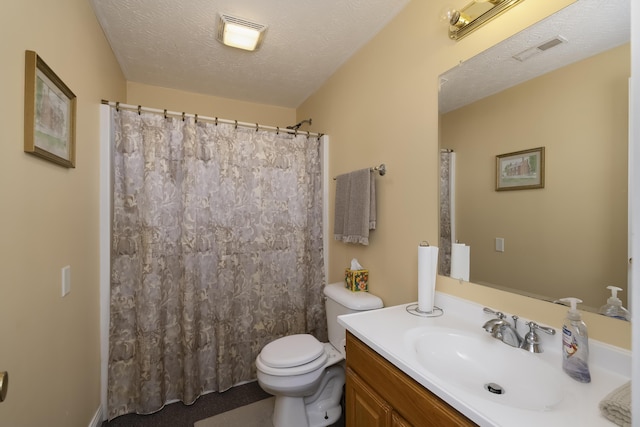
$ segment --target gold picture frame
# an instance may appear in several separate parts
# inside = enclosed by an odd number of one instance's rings
[[[545,147],[540,147],[531,149],[508,153],[496,156],[496,191],[520,190],[544,188],[545,184]]]
[[[34,51],[26,50],[25,55],[25,84],[24,151],[68,168],[75,168],[75,133],[76,111],[76,96]]]

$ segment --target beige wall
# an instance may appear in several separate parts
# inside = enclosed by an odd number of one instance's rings
[[[3,4],[0,20],[0,57],[2,61],[0,67],[0,126],[2,133],[0,164],[0,270],[2,274],[0,285],[1,318],[0,325],[0,370],[10,372],[8,397],[0,406],[0,425],[10,427],[48,426],[53,427],[88,426],[100,403],[99,288],[98,232],[99,110],[101,98],[124,98],[126,86],[118,65],[86,0],[24,0]],[[77,96],[77,169],[67,169],[23,152],[23,103],[25,50],[35,50]],[[71,265],[71,293],[61,298],[61,267]]]
[[[456,42],[448,40],[445,26],[440,25],[437,18],[446,1],[440,0],[431,2],[413,1],[379,34],[353,57],[298,109],[298,118],[313,117],[313,129],[330,135],[330,172],[332,176],[355,169],[385,163],[388,169],[387,175],[377,179],[378,205],[378,228],[372,232],[369,247],[330,242],[329,271],[331,281],[340,280],[344,268],[354,256],[370,271],[370,287],[388,306],[417,300],[417,246],[421,240],[436,242],[438,238],[438,126],[437,93],[438,75],[464,60],[554,12],[572,1],[544,2],[524,2],[463,40]],[[480,302],[487,297],[493,307],[509,312],[519,310],[518,315],[527,316],[521,307],[540,307],[528,298],[520,297],[514,304],[512,295],[471,284],[462,285],[440,276],[437,283],[438,290],[454,294],[458,293]],[[604,333],[599,329],[600,319],[594,319],[589,332],[596,338],[628,347],[630,343],[630,327],[626,324],[615,330],[615,334]],[[533,319],[556,326],[560,325],[566,310],[547,304],[530,314]],[[330,212],[333,212],[333,196],[335,188],[330,187]],[[334,226],[330,215],[330,230]]]
[[[180,98],[175,92],[157,88],[150,90],[134,83],[127,85],[86,0],[25,0],[4,5],[0,20],[2,66],[0,70],[0,123],[4,133],[0,163],[0,197],[2,209],[0,252],[2,319],[0,323],[0,370],[9,371],[11,379],[7,400],[0,404],[0,426],[87,426],[100,403],[98,245],[99,100],[125,100],[129,103],[278,125],[313,117],[313,129],[331,134],[330,174],[385,162],[390,172],[379,180],[379,229],[374,232],[368,248],[331,243],[329,261],[331,280],[339,280],[342,270],[355,255],[371,270],[371,288],[389,305],[416,300],[416,246],[420,240],[437,241],[437,76],[443,71],[571,2],[526,2],[458,44],[448,40],[437,18],[445,0],[431,2],[413,1],[385,30],[341,68],[321,89],[298,109],[295,120],[288,109],[268,108],[246,116],[242,103],[228,102],[207,110],[207,97]],[[35,50],[78,96],[77,168],[68,170],[23,153],[24,50]],[[438,289],[557,326],[565,310],[490,289],[438,277]],[[586,316],[591,336],[618,345],[629,346],[629,325],[611,327],[610,320]],[[72,266],[71,294],[60,297],[60,269],[67,264]]]
[[[215,117],[242,122],[257,123],[263,125],[284,127],[297,123],[295,109],[246,102],[153,86],[132,82],[127,82],[127,96],[126,103],[131,104],[171,111],[191,113],[201,116]]]
[[[578,296],[588,306],[598,309],[611,293],[605,287],[610,284],[624,288],[623,303],[627,307],[627,204],[628,80],[630,72],[630,50],[628,44],[579,62],[443,115],[440,124],[440,145],[456,151],[456,239],[471,246],[471,282],[489,283],[555,299],[568,296]],[[545,146],[546,185],[544,189],[495,192],[495,155]],[[495,237],[505,238],[505,252],[496,252],[494,246]]]

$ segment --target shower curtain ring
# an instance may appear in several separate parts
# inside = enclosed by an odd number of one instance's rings
[[[164,109],[164,118],[167,119],[167,109]]]
[[[218,124],[218,119],[219,118],[215,117],[215,126],[219,125]]]
[[[257,122],[256,125],[255,131],[258,132],[259,128],[259,126]]]
[[[276,128],[277,130],[276,134],[279,135],[279,127]]]
[[[137,111],[139,116],[140,114],[141,116],[141,105],[138,105]]]
[[[116,103],[116,111],[119,112],[119,107],[120,103],[118,100]]]
[[[235,121],[235,128],[236,130],[238,126],[238,122],[236,119]]]
[[[198,115],[198,114],[195,114],[195,122],[197,125]]]

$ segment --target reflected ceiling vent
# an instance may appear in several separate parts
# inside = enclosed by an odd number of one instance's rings
[[[536,55],[555,47],[568,42],[565,38],[561,36],[557,36],[552,39],[545,42],[537,46],[529,48],[513,56],[513,58],[521,62],[522,62]]]

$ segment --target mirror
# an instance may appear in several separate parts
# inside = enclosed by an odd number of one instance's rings
[[[470,247],[469,281],[550,301],[570,296],[584,300],[580,308],[595,311],[605,303],[610,294],[605,286],[612,285],[625,289],[619,295],[627,308],[627,196],[628,78],[630,74],[630,0],[580,0],[546,19],[443,74],[440,79],[440,148],[454,152],[455,170],[452,190],[445,186],[441,191],[441,274],[450,275],[450,241],[458,241]],[[545,146],[544,188],[496,191],[496,156]],[[441,168],[441,183],[449,175]]]

